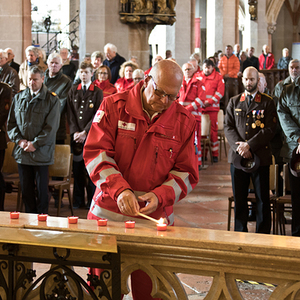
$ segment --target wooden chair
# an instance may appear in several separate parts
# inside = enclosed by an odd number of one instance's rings
[[[17,192],[17,201],[16,210],[20,212],[19,206],[20,208],[21,198],[21,187],[18,170],[18,165],[12,155],[12,152],[14,148],[15,144],[15,143],[11,142],[7,142],[7,147],[5,151],[5,156],[3,164],[2,171],[5,183],[7,184],[11,184],[12,186],[12,190],[13,192]]]
[[[273,155],[272,158],[272,164],[270,167],[269,183],[270,191],[270,202],[272,217],[272,224],[273,232],[275,235],[276,231],[276,203],[278,196],[278,165],[275,164],[275,159]],[[231,216],[231,212],[234,208],[234,197],[232,196],[228,198],[228,219],[227,230],[230,231]],[[256,203],[256,198],[255,193],[249,193],[247,198],[248,204],[248,209],[252,203]],[[249,189],[254,189],[253,184],[251,178],[250,181]],[[275,189],[275,195],[271,192]]]
[[[227,157],[226,140],[224,132],[224,112],[223,110],[219,110],[218,115],[218,131],[219,149],[219,158],[221,161],[222,145],[222,141],[223,143],[225,152],[225,156]]]
[[[207,146],[210,154],[211,161],[211,164],[213,164],[213,160],[211,142],[210,136],[211,128],[211,123],[210,118],[208,114],[202,114],[201,119],[201,143],[203,144],[202,153],[202,158],[205,157],[206,153],[206,148]],[[204,160],[203,161],[204,163]]]
[[[58,199],[58,203],[57,216],[59,216],[60,212],[62,197],[62,193],[65,189],[68,194],[69,203],[72,216],[73,214],[73,205],[72,201],[70,185],[71,181],[72,165],[72,155],[70,152],[70,145],[56,145],[55,147],[54,164],[49,166],[49,187],[53,189],[57,189],[59,197]],[[52,180],[51,177],[64,177],[63,181],[56,180]]]
[[[292,206],[291,195],[287,193],[290,192],[289,174],[288,165],[289,164],[285,164],[283,167],[283,196],[278,197],[276,201],[276,224],[275,231],[276,229],[276,234],[278,234],[278,226],[280,230],[280,234],[286,235],[285,226],[286,220],[284,216],[285,211],[286,212],[292,212]]]

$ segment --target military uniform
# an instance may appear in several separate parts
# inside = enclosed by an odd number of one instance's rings
[[[263,233],[270,233],[271,219],[269,197],[269,166],[272,162],[272,155],[270,147],[270,141],[274,134],[277,122],[277,118],[276,109],[272,98],[264,94],[257,92],[249,107],[248,106],[245,92],[230,99],[225,117],[224,131],[230,145],[228,160],[231,164],[232,185],[235,202],[235,230],[247,232],[247,224],[248,212],[247,201],[249,182],[251,177],[256,192],[257,200],[257,217],[256,232]],[[238,141],[247,142],[250,147],[250,150],[258,156],[260,160],[260,167],[252,173],[247,173],[234,167],[233,163],[235,158],[240,155],[237,153]]]
[[[73,201],[74,207],[85,207],[84,196],[84,191],[86,176],[87,176],[82,154],[76,155],[75,156],[73,144],[74,139],[73,137],[75,132],[82,132],[84,129],[87,134],[89,132],[93,118],[99,107],[103,99],[103,91],[91,83],[87,91],[83,94],[82,84],[74,86],[70,89],[67,100],[67,113],[69,126],[70,130],[73,156],[73,168],[74,182]],[[88,200],[88,206],[91,202],[95,189],[96,188],[88,176],[88,184],[87,188]]]
[[[284,88],[279,101],[277,109],[280,122],[284,133],[286,137],[285,143],[283,145],[281,152],[284,162],[289,162],[292,156],[292,153],[295,148],[298,147],[298,140],[300,137],[300,117],[299,113],[300,109],[300,104],[299,100],[300,96],[300,77],[298,77],[293,84],[288,85]],[[292,209],[292,236],[300,236],[300,178],[294,176],[289,172],[290,185],[291,189]]]

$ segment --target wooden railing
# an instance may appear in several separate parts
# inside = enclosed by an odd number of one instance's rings
[[[115,237],[121,253],[121,285],[122,293],[128,293],[127,283],[129,275],[135,270],[140,269],[146,272],[151,278],[153,283],[152,296],[168,300],[184,300],[188,298],[183,287],[175,273],[181,273],[213,277],[213,282],[205,300],[239,300],[243,299],[239,290],[236,280],[250,280],[274,284],[276,287],[269,299],[274,300],[298,299],[295,295],[300,291],[300,239],[296,237],[232,232],[182,227],[170,227],[164,232],[157,231],[155,223],[137,221],[135,229],[125,229],[124,223],[116,222],[108,222],[107,227],[98,227],[95,220],[79,220],[78,224],[68,225],[64,218],[49,217],[46,224],[36,221],[36,216],[23,214],[18,225],[22,224],[22,228],[30,230],[40,230],[40,235],[43,236],[43,231],[59,231],[66,234],[77,233],[78,238],[83,241],[88,234],[94,234]],[[15,223],[9,221],[5,212],[0,212],[0,230],[5,230],[6,226],[15,227]],[[82,249],[82,255],[86,260],[95,262],[95,256],[88,257]],[[93,299],[88,295],[85,299]]]

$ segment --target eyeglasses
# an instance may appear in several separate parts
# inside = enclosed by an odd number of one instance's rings
[[[169,95],[167,94],[163,91],[158,90],[157,86],[152,76],[151,76],[153,88],[154,88],[154,92],[158,97],[163,98],[167,97],[169,101],[174,101],[178,99],[180,97],[173,95]]]
[[[100,72],[97,74],[102,75],[108,75],[108,73],[106,72]]]

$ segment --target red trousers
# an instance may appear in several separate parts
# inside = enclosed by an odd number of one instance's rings
[[[213,111],[209,112],[202,112],[209,115],[211,122],[211,138],[212,152],[212,156],[217,157],[218,157],[219,153],[219,149],[218,132],[218,111]],[[207,157],[207,153],[208,149],[205,149],[205,157]]]

